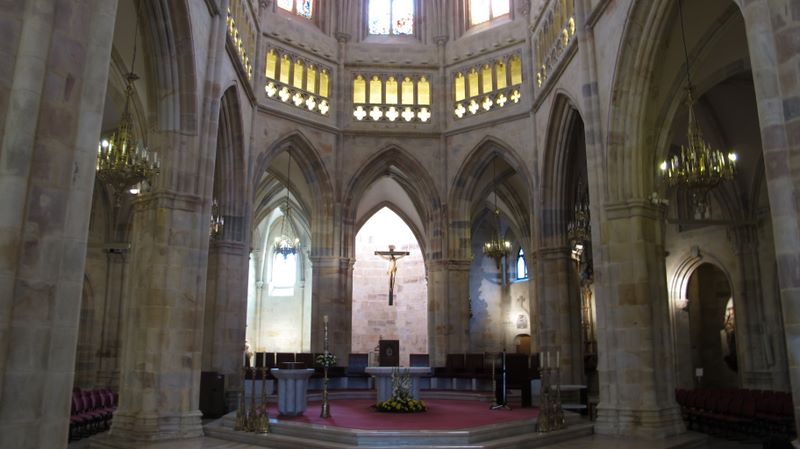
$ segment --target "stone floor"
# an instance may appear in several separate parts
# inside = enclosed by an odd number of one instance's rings
[[[606,449],[610,448],[619,449],[661,449],[673,445],[668,441],[651,441],[632,439],[626,439],[595,435],[549,446],[553,449]],[[183,443],[171,442],[149,447],[162,449],[264,449],[257,446],[220,440],[213,438],[203,438],[202,440]],[[710,436],[706,444],[702,449],[761,449],[762,445],[758,443],[746,443],[734,441],[728,441]],[[71,443],[68,449],[89,449],[89,438],[81,441]]]

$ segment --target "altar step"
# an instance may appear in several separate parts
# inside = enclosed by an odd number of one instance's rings
[[[523,420],[458,430],[364,430],[291,422],[272,422],[269,434],[260,434],[232,431],[236,413],[231,413],[219,420],[205,426],[206,436],[273,449],[345,449],[349,448],[382,449],[398,448],[407,449],[523,449],[547,446],[593,434],[593,424],[574,416],[568,417],[567,429],[546,433],[536,433],[535,428],[535,421]]]

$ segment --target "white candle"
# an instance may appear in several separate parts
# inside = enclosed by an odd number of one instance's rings
[[[560,351],[557,351],[556,354],[556,363],[555,367],[558,368],[559,368],[560,358]]]
[[[329,316],[325,315],[323,317],[323,322],[327,324],[328,322],[328,317]]]
[[[546,354],[545,363],[545,368],[549,368],[549,351],[544,354]]]

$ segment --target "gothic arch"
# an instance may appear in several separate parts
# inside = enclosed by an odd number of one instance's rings
[[[218,201],[220,212],[225,218],[222,239],[227,240],[243,241],[245,237],[244,226],[244,219],[246,212],[245,188],[244,133],[241,118],[240,105],[236,86],[230,86],[223,94],[220,107],[213,187],[213,197]]]
[[[645,198],[651,191],[652,178],[655,169],[649,165],[650,159],[643,149],[647,147],[645,132],[646,119],[645,108],[649,100],[648,90],[651,84],[659,48],[669,22],[668,18],[676,3],[670,0],[653,0],[649,2],[632,2],[626,15],[627,21],[624,27],[615,67],[617,67],[612,83],[612,92],[609,110],[609,130],[607,144],[607,152],[602,169],[606,179],[605,202],[616,203],[632,198]]]
[[[384,201],[371,208],[359,218],[355,225],[354,232],[354,237],[366,222],[376,213],[384,208],[387,208],[399,216],[403,221],[411,230],[414,236],[419,243],[422,251],[423,259],[425,259],[427,254],[425,245],[426,243],[423,232],[414,222],[403,209],[388,201]]]
[[[160,174],[154,182],[164,188],[184,192],[199,192],[203,181],[200,176],[186,176],[185,172],[198,173],[201,158],[198,144],[192,140],[187,141],[185,135],[198,137],[198,117],[196,69],[191,22],[191,9],[186,0],[156,0],[141,2],[142,18],[141,23],[146,52],[150,57],[148,64],[152,81],[149,96],[153,101],[152,106],[155,119],[153,123],[158,138],[154,145],[163,161]]]
[[[575,193],[574,179],[569,179],[575,165],[577,156],[571,147],[577,125],[582,121],[582,117],[576,106],[576,102],[564,93],[558,93],[555,98],[550,116],[544,154],[544,162],[542,168],[541,218],[540,243],[546,246],[565,246],[569,207]]]
[[[470,233],[475,210],[476,201],[483,201],[477,195],[482,187],[481,182],[482,175],[495,157],[505,162],[513,171],[513,175],[519,175],[528,193],[534,190],[531,175],[524,162],[512,148],[496,137],[486,136],[467,156],[457,171],[453,180],[449,196],[449,257],[465,260],[470,258],[471,250]],[[504,188],[498,184],[498,195],[503,194],[503,198],[515,212],[527,214],[519,217],[510,217],[512,221],[516,222],[515,227],[526,252],[530,252],[530,235],[531,193],[519,195],[519,191],[512,195],[512,189]],[[498,177],[503,180],[509,176],[508,172]]]
[[[311,256],[333,256],[335,251],[334,226],[332,222],[334,198],[333,184],[324,163],[314,145],[299,131],[295,131],[280,138],[265,151],[257,156],[253,173],[256,183],[278,154],[287,151],[300,169],[312,193],[309,203],[311,204],[311,236],[313,244]]]
[[[392,145],[377,152],[358,169],[344,191],[344,221],[343,238],[344,242],[354,242],[356,233],[362,223],[357,224],[357,207],[363,196],[372,184],[384,176],[388,176],[400,185],[411,200],[422,221],[423,230],[416,229],[406,213],[400,213],[397,207],[390,208],[403,218],[414,232],[426,254],[432,258],[437,259],[442,257],[441,241],[433,237],[441,232],[441,203],[437,189],[427,170],[421,163],[402,148]],[[354,245],[344,243],[343,247],[350,257],[354,255]],[[371,217],[373,211],[366,215]]]

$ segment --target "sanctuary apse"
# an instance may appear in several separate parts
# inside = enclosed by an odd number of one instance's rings
[[[674,390],[698,385],[786,391],[799,389],[800,232],[798,195],[800,152],[800,4],[797,0],[711,0],[679,3],[674,0],[296,0],[16,0],[0,8],[0,186],[0,448],[66,447],[73,389],[109,388],[119,393],[119,403],[102,447],[133,447],[144,442],[201,437],[200,372],[221,372],[231,405],[243,383],[240,368],[245,339],[258,351],[319,352],[323,345],[322,319],[329,316],[331,347],[339,360],[374,344],[381,313],[358,301],[371,286],[358,237],[373,219],[389,212],[403,228],[411,255],[398,262],[395,313],[415,314],[414,323],[392,319],[402,346],[428,354],[431,366],[445,366],[448,353],[559,352],[564,382],[588,384],[597,407],[595,434],[665,438],[685,431]],[[736,176],[710,190],[702,212],[688,190],[665,187],[658,165],[687,146],[687,68],[694,87],[694,114],[707,142],[738,154]],[[156,174],[122,190],[97,177],[98,149],[118,131],[128,111],[132,136],[160,160]],[[496,237],[509,250],[495,259],[484,256],[483,245]],[[386,290],[385,266],[377,266],[381,287]],[[138,75],[127,96],[128,73]]]

